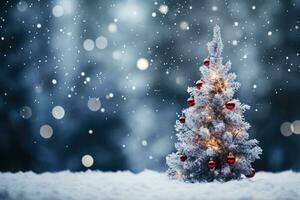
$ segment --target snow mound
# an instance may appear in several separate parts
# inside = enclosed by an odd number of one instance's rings
[[[0,199],[3,200],[161,200],[170,200],[217,199],[226,199],[230,200],[237,199],[247,200],[258,199],[300,199],[300,173],[289,171],[278,173],[258,172],[254,178],[250,179],[236,180],[223,183],[218,182],[206,183],[198,183],[194,184],[181,182],[176,180],[169,180],[166,174],[147,170],[137,174],[127,171],[123,172],[109,172],[91,171],[74,173],[67,171],[56,173],[50,173],[36,174],[32,172],[6,173],[0,174]]]

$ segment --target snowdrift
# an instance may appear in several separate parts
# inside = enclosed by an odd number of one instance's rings
[[[218,182],[206,183],[195,183],[197,184],[186,183],[174,180],[169,180],[165,173],[160,173],[148,170],[146,170],[138,174],[126,171],[124,172],[110,172],[90,171],[73,173],[73,172],[66,171],[55,173],[50,173],[36,174],[32,172],[6,173],[0,174],[0,199],[3,200],[161,200],[174,200],[215,199],[240,199],[244,200],[261,199],[300,199],[300,173],[289,171],[278,173],[258,172],[254,178],[250,179],[236,180],[223,183]]]

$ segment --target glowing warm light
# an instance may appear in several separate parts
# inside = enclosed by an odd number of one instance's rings
[[[208,115],[206,119],[209,123],[213,118],[214,114],[214,112],[212,110],[212,108],[208,106],[205,106],[203,109]]]
[[[238,162],[241,158],[239,156],[235,156],[235,162]]]
[[[206,146],[215,150],[219,150],[220,148],[220,142],[217,138],[213,137],[212,137],[206,141]]]
[[[224,87],[228,87],[228,85],[229,85],[227,81],[224,81]]]
[[[182,172],[178,170],[176,170],[175,175],[178,177],[182,176]]]
[[[206,139],[200,139],[202,138],[198,135],[195,135],[192,141],[194,142],[192,143],[198,144],[204,146],[208,148],[211,148],[218,151],[219,149],[220,151],[220,149],[222,145],[221,146],[221,141],[215,137],[212,136],[205,140]]]
[[[213,86],[214,84],[214,91],[217,92],[222,92],[225,87],[225,81],[222,79],[218,79],[214,82]]]
[[[209,77],[211,80],[215,80],[219,78],[219,74],[217,72],[213,71],[211,73],[210,71]]]

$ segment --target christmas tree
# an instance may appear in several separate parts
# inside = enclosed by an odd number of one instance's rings
[[[188,108],[184,109],[175,126],[178,141],[175,145],[177,152],[167,156],[168,174],[170,177],[190,182],[211,181],[216,180],[225,181],[242,178],[244,174],[247,177],[254,177],[255,171],[250,164],[260,157],[259,156],[263,150],[257,145],[258,141],[254,139],[249,139],[248,129],[250,128],[250,124],[245,121],[243,113],[251,107],[243,104],[237,99],[233,99],[235,91],[240,87],[240,83],[235,81],[236,77],[235,73],[229,73],[231,66],[230,60],[223,66],[221,56],[223,49],[223,45],[219,26],[215,26],[213,36],[213,40],[207,44],[209,55],[204,61],[200,69],[202,75],[202,79],[197,81],[194,87],[189,87],[187,91],[191,95],[187,100]]]

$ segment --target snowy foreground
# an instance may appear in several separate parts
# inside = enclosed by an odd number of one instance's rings
[[[190,184],[168,179],[165,174],[147,170],[138,174],[134,174],[130,172],[106,172],[92,171],[73,173],[68,171],[56,173],[46,173],[38,175],[32,172],[20,173],[4,173],[0,174],[0,200],[86,200],[157,200],[161,199],[163,200],[212,199],[216,200],[221,199],[240,199],[244,200],[261,199],[300,199],[300,173],[288,171],[276,174],[263,172],[259,172],[254,178],[237,181],[232,181],[225,183],[218,183],[220,182]]]

